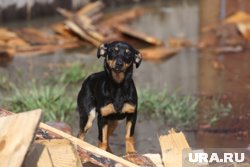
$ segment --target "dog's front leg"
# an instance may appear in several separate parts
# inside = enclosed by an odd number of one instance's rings
[[[129,114],[126,121],[126,134],[125,139],[126,153],[132,153],[136,152],[134,144],[134,131],[137,117],[136,113],[132,113],[134,114]]]
[[[98,147],[102,149],[107,151],[108,147],[108,122],[106,118],[102,117],[103,116],[99,114],[98,117],[98,127],[99,133],[98,140],[99,138],[99,143]]]

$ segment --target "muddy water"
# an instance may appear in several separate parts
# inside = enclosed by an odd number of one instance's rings
[[[183,50],[175,56],[163,62],[143,62],[140,68],[135,70],[134,77],[137,88],[144,88],[149,87],[155,89],[160,90],[166,85],[169,91],[179,90],[183,94],[193,95],[202,93],[208,95],[219,94],[226,95],[234,106],[233,113],[228,117],[220,122],[222,130],[230,128],[248,130],[249,126],[250,90],[249,86],[250,76],[248,72],[250,59],[246,52],[240,54],[224,55],[211,55],[211,53],[204,52],[200,53],[194,48],[189,48]],[[155,10],[151,13],[145,15],[135,20],[131,25],[136,28],[159,38],[166,42],[169,37],[178,37],[187,38],[194,42],[198,41],[201,21],[201,11],[206,10],[196,1],[184,1],[172,1],[154,1],[154,3],[145,3],[144,6],[150,6]],[[94,64],[98,64],[102,67],[102,60],[98,60],[95,55],[95,51],[90,45],[83,48],[71,51],[59,51],[53,54],[28,58],[16,57],[6,63],[1,63],[0,74],[4,74],[9,76],[13,82],[23,85],[34,77],[42,79],[54,73],[55,74],[60,70],[60,66],[78,61],[90,66]],[[239,134],[229,130],[228,133],[184,132],[191,147],[247,147],[249,143],[249,137],[242,133]],[[142,116],[139,110],[138,122],[136,128],[136,142],[137,150],[142,153],[153,152],[159,152],[158,136],[167,132],[169,128],[163,121],[152,119],[147,119]],[[124,121],[119,127],[111,138],[111,147],[116,154],[124,154]],[[97,128],[95,122],[94,126],[87,135],[87,139],[90,143],[97,144]],[[225,64],[225,71],[214,70],[211,61],[216,57]],[[78,127],[78,121],[74,121],[72,124],[75,134]],[[76,113],[73,120],[78,120]],[[12,23],[11,27],[19,27]],[[1,97],[6,92],[0,92]],[[32,24],[37,25],[37,23],[27,23]]]

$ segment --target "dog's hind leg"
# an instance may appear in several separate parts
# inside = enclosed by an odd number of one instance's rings
[[[84,140],[85,135],[87,132],[92,126],[95,116],[96,112],[96,111],[94,107],[88,114],[84,112],[83,113],[85,114],[81,114],[80,117],[80,131],[78,135],[78,139],[79,138],[83,140]]]

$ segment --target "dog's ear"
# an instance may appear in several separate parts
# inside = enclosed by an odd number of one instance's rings
[[[100,58],[101,56],[105,57],[107,53],[108,45],[109,44],[101,44],[98,49],[97,52],[97,57]]]
[[[135,49],[135,53],[134,62],[136,66],[137,69],[140,65],[142,60],[142,56],[140,52],[136,50]]]

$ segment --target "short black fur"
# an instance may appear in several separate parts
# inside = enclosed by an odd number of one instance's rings
[[[137,94],[134,82],[132,78],[133,70],[133,62],[138,68],[141,62],[141,56],[138,51],[128,44],[124,42],[118,42],[116,41],[109,44],[103,44],[98,50],[97,56],[98,58],[102,56],[105,57],[104,64],[104,71],[99,72],[91,75],[85,80],[78,95],[77,101],[79,114],[80,118],[80,131],[79,135],[85,135],[88,129],[85,128],[89,118],[90,111],[94,108],[98,115],[99,142],[103,142],[103,129],[104,125],[107,125],[109,121],[120,120],[125,118],[132,123],[130,131],[130,137],[134,135],[134,130],[136,122],[137,114]],[[115,112],[104,117],[101,113],[101,108],[109,104],[113,104]],[[130,104],[135,107],[134,112],[130,113],[126,113],[122,112],[125,103]],[[119,82],[113,77],[117,75],[122,75],[122,80]],[[112,66],[107,62],[113,63],[114,66],[110,67]]]

